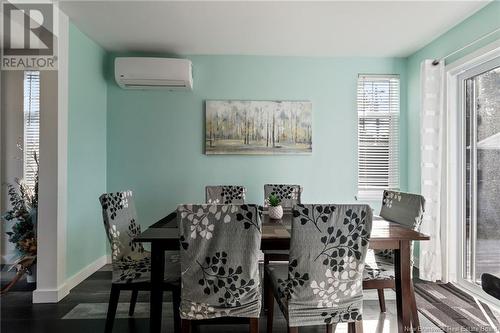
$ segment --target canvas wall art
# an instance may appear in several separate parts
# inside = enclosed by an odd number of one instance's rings
[[[307,101],[261,101],[212,100],[206,101],[205,154],[244,154],[261,155],[284,154],[310,154],[312,150],[312,103]]]

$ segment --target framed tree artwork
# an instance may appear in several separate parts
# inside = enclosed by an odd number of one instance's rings
[[[238,154],[261,155],[286,154],[310,154],[312,150],[312,103],[308,101],[249,101],[227,100],[210,100],[205,103],[206,122],[205,131],[205,154]]]

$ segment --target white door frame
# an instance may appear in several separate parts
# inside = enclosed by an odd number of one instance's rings
[[[463,239],[463,213],[464,201],[463,180],[465,175],[463,150],[465,139],[464,135],[465,123],[465,111],[461,102],[461,92],[463,88],[463,83],[459,76],[469,69],[478,66],[500,56],[500,39],[445,67],[447,89],[446,93],[447,131],[446,143],[447,155],[447,192],[448,200],[447,217],[444,245],[447,254],[443,257],[446,261],[445,281],[453,282],[481,300],[495,307],[500,309],[500,301],[490,296],[478,288],[465,283],[461,281],[463,257],[461,250]]]

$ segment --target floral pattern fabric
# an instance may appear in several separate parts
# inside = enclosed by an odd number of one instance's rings
[[[419,230],[425,209],[425,200],[423,196],[415,194],[385,190],[383,194],[382,209],[381,207],[380,216],[384,219],[402,224],[414,230]]]
[[[206,192],[206,203],[217,204],[244,204],[245,200],[246,190],[244,186],[222,185],[217,186],[206,186],[205,190]]]
[[[133,239],[141,233],[140,225],[136,222],[137,218],[132,191],[105,193],[99,199],[101,204],[104,223],[112,254],[113,283],[130,283],[150,281],[151,261],[149,252],[145,251],[141,243],[133,242]],[[180,276],[179,254],[176,251],[166,252],[165,276],[165,280],[171,282],[178,280]]]
[[[329,324],[362,320],[362,285],[364,264],[372,225],[372,211],[368,205],[317,205],[295,205],[292,211],[293,216],[290,249],[290,259],[286,276],[282,265],[270,265],[266,268],[274,293],[279,305],[288,321],[290,327]]]
[[[425,199],[422,195],[386,190],[383,193],[382,208],[381,206],[380,217],[386,220],[399,223],[413,230],[419,231],[422,221],[425,208]],[[389,249],[385,250],[376,250],[375,253],[380,259],[393,260],[393,251]],[[413,264],[413,255],[412,257],[412,266]],[[413,241],[412,243],[412,250],[413,248]]]
[[[261,221],[257,206],[253,205],[225,205],[206,204],[202,205],[180,205],[177,209],[181,242],[181,267],[182,275],[181,306],[180,310],[182,318],[191,320],[216,318],[221,316],[236,317],[258,318],[260,313],[261,301],[258,260],[261,237]]]
[[[282,207],[291,209],[294,205],[301,203],[301,197],[302,187],[299,185],[275,184],[264,184],[265,205],[268,206],[268,202],[267,201],[268,197],[272,194],[276,196],[280,199]]]

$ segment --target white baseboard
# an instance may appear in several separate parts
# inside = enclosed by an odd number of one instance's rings
[[[56,289],[36,289],[32,294],[32,303],[57,303],[69,294],[69,290],[67,289],[65,283]]]
[[[104,255],[75,274],[66,280],[66,287],[68,292],[86,279],[91,275],[108,263],[109,263],[109,256]]]
[[[36,289],[33,293],[33,303],[56,303],[58,302],[68,295],[71,290],[82,282],[94,273],[105,265],[111,262],[111,259],[109,255],[104,255],[85,267],[81,270],[72,276],[67,279],[64,284],[63,284],[56,289]]]

